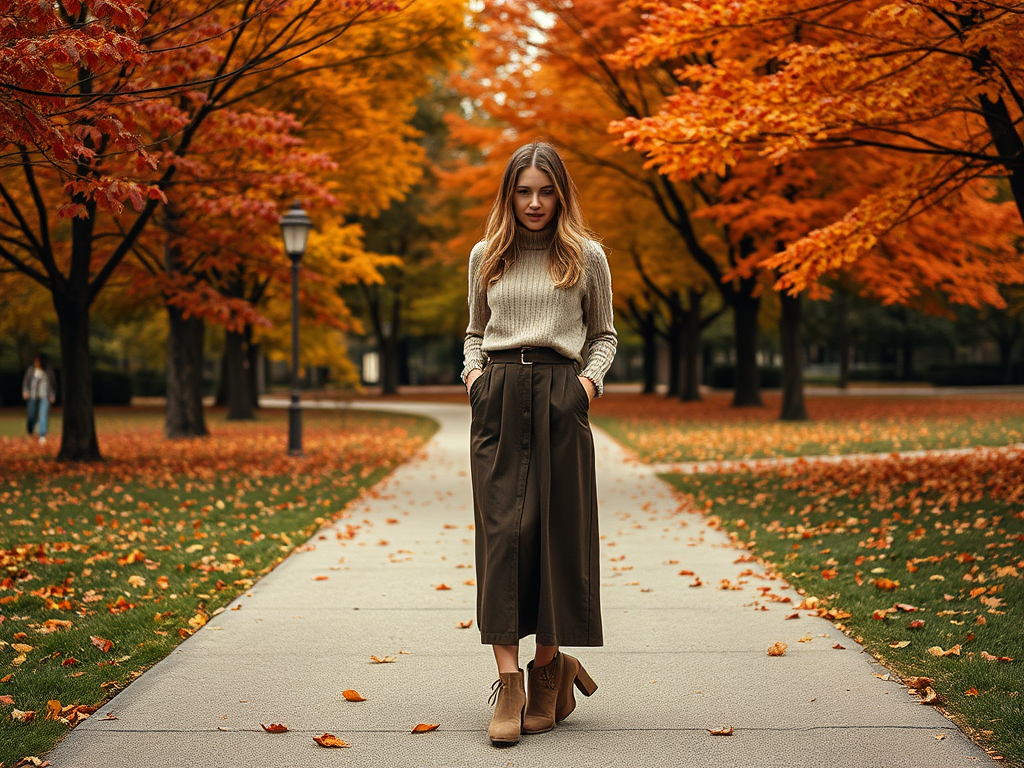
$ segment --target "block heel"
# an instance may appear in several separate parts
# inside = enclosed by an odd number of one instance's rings
[[[574,681],[576,688],[584,695],[588,697],[592,695],[597,690],[598,686],[582,666],[583,665],[579,665]]]

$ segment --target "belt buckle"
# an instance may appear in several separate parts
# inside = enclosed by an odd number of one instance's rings
[[[520,350],[520,357],[522,365],[534,365],[533,361],[525,361],[525,353],[533,348],[526,347],[522,347]]]

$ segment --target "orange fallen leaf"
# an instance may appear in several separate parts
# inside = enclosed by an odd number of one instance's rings
[[[683,576],[695,576],[695,572],[691,570],[686,569],[679,571],[678,575]]]
[[[728,727],[718,728],[711,728],[707,729],[711,735],[722,736],[729,736],[733,735],[734,731],[733,725]]]
[[[890,642],[889,645],[890,647],[900,649],[908,647],[910,645],[910,641],[904,640],[902,641],[898,641]]]
[[[841,650],[845,650],[845,646],[844,646],[839,643],[837,643],[832,646],[833,649]]]
[[[976,688],[972,687],[965,691],[965,695],[969,697],[976,697],[979,695],[979,691]]]
[[[703,586],[703,583],[699,577],[696,577],[693,582],[688,586],[693,587],[699,587]]]
[[[947,657],[953,655],[959,656],[961,651],[961,644],[957,644],[947,650],[943,650],[940,646],[935,646],[928,648],[928,653],[937,657]]]
[[[0,704],[12,705],[16,702],[13,697],[7,694],[0,694]]]
[[[261,727],[268,733],[282,733],[287,732],[290,730],[286,725],[278,723],[273,723],[266,725],[260,723]]]
[[[378,664],[391,663],[396,660],[396,656],[387,656],[379,657],[375,655],[370,657],[373,662]]]
[[[882,578],[878,578],[873,580],[874,585],[881,590],[891,591],[897,589],[900,585],[899,581],[895,581],[884,577]]]
[[[109,652],[113,648],[113,643],[111,640],[96,636],[90,636],[90,640],[95,647],[105,653]]]
[[[794,613],[788,615],[784,618],[787,620],[799,619],[800,617],[799,613],[798,612],[794,612]]]
[[[422,733],[438,729],[439,725],[438,723],[420,723],[412,728],[411,733],[415,734],[418,733]]]
[[[456,624],[456,627],[462,629],[469,628],[473,625],[473,620],[472,619],[465,621],[461,621]]]
[[[45,768],[50,765],[50,763],[36,756],[25,756],[18,761],[15,768],[20,768],[24,767],[29,768]]]
[[[10,715],[11,719],[22,722],[31,722],[35,717],[36,711],[23,711],[16,708],[11,711]]]
[[[347,689],[342,692],[343,697],[348,701],[353,702],[359,702],[367,700],[363,697],[356,691],[352,689]]]
[[[59,700],[54,699],[47,701],[47,712],[44,720],[57,720],[61,719],[63,706]]]
[[[329,577],[325,575],[318,575],[314,577],[315,582],[316,581],[325,581],[329,579]]]
[[[909,623],[909,629],[920,629],[925,625],[925,621],[920,619],[916,619]]]
[[[784,655],[788,647],[786,643],[779,641],[768,648],[767,655],[774,657]]]
[[[327,748],[337,748],[350,747],[351,745],[343,740],[330,733],[325,733],[321,736],[313,736],[313,739],[319,746]]]
[[[442,591],[452,589],[447,584],[443,583],[437,586],[436,585],[435,590]]]
[[[823,579],[828,580],[834,579],[838,574],[838,570],[833,568],[834,569],[828,569],[821,571],[821,575]]]
[[[909,689],[923,689],[932,686],[934,682],[933,678],[925,677],[906,677],[905,682]]]

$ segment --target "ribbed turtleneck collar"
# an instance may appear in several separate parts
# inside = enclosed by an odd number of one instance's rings
[[[553,240],[556,229],[555,223],[553,223],[543,229],[538,231],[534,231],[517,224],[517,235],[521,249],[525,251],[537,251],[542,250],[546,251],[550,246]]]

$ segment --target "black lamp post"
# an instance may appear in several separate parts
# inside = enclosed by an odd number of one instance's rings
[[[312,227],[311,220],[296,199],[288,211],[282,216],[281,228],[285,251],[292,263],[292,374],[289,413],[288,455],[299,456],[303,455],[302,442],[302,422],[299,387],[299,346],[298,279],[299,265],[305,251],[309,231]]]

